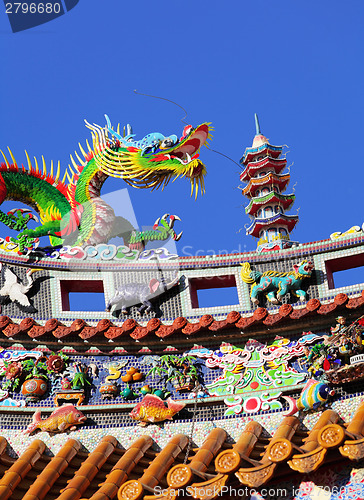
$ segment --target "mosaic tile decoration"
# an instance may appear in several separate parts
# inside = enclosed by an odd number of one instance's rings
[[[52,435],[46,432],[38,432],[34,435],[29,436],[21,432],[21,426],[15,424],[15,417],[13,428],[6,429],[4,434],[9,442],[11,457],[22,453],[35,437],[44,441],[51,454],[57,453],[66,441],[70,438],[80,439],[86,451],[93,451],[97,445],[100,435],[107,433],[116,437],[122,446],[126,448],[139,437],[144,434],[150,435],[155,442],[155,449],[162,449],[173,436],[180,433],[190,435],[192,425],[192,421],[183,421],[167,422],[157,425],[149,425],[145,427],[135,425],[118,426],[118,416],[115,416],[114,424],[111,420],[100,427],[86,425],[74,431],[68,431],[64,433]],[[282,419],[282,412],[273,412],[264,414],[257,414],[250,416],[241,416],[233,418],[223,419],[217,416],[195,422],[193,426],[193,441],[195,445],[200,446],[206,438],[209,432],[216,427],[223,427],[228,434],[230,442],[236,442],[246,424],[253,420],[260,423],[264,428],[267,436],[272,435]],[[351,397],[349,406],[342,401],[332,403],[332,409],[337,412],[344,421],[350,421],[359,405],[363,400],[363,395]],[[321,411],[303,416],[302,424],[306,429],[311,429],[320,417]],[[31,419],[29,415],[26,426],[30,423]],[[82,410],[89,417],[93,418],[93,416]]]
[[[123,265],[106,262],[99,262],[96,268],[86,261],[76,269],[69,260],[60,270],[53,261],[53,268],[49,273],[46,259],[31,264],[41,270],[33,275],[35,283],[30,293],[30,297],[37,311],[31,316],[43,323],[51,317],[56,317],[67,324],[80,317],[80,311],[63,311],[60,296],[60,281],[65,280],[102,280],[106,304],[121,283],[128,283],[149,281],[150,277],[163,276],[169,280],[177,270],[181,283],[154,300],[155,309],[149,313],[139,314],[136,307],[132,307],[127,314],[110,313],[103,311],[83,311],[81,317],[95,323],[101,316],[121,325],[125,319],[134,319],[143,323],[156,316],[166,322],[172,322],[177,317],[182,316],[193,319],[206,314],[223,317],[232,309],[245,313],[254,310],[249,294],[250,287],[240,279],[241,262],[249,262],[255,270],[262,272],[267,270],[290,271],[293,265],[299,263],[304,257],[314,261],[315,269],[311,278],[303,282],[303,288],[307,290],[309,299],[319,299],[328,300],[339,292],[345,293],[350,296],[360,292],[363,287],[361,283],[333,289],[329,289],[326,273],[326,262],[344,257],[354,256],[364,253],[364,244],[358,245],[355,238],[344,242],[340,241],[315,244],[300,245],[295,248],[259,255],[255,253],[237,254],[220,256],[190,257],[181,257],[171,262],[147,262],[132,265],[127,263]],[[239,303],[228,306],[197,308],[192,307],[188,280],[199,276],[207,279],[224,275],[234,275]],[[29,316],[14,304],[3,305],[2,313],[14,319],[21,319]],[[9,267],[18,275],[20,280],[24,280],[27,267],[14,265],[17,262],[24,262],[24,257],[10,259],[0,255],[3,262],[14,261]],[[281,299],[283,304],[289,303],[299,307],[305,302],[298,302],[294,296],[288,294]],[[268,303],[263,298],[261,305],[272,311],[278,310],[278,306]]]

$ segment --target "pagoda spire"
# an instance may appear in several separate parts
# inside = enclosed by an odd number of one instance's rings
[[[255,121],[256,131],[256,135],[260,135],[261,134],[259,121],[257,113],[255,113]]]
[[[290,233],[298,221],[298,215],[286,215],[285,212],[291,208],[295,199],[295,194],[283,194],[290,180],[290,173],[283,173],[287,163],[287,159],[281,157],[283,146],[273,146],[261,132],[258,116],[255,113],[255,120],[256,134],[251,148],[246,148],[243,156],[240,161],[244,169],[240,176],[240,180],[247,183],[242,192],[250,201],[244,211],[251,217],[252,222],[245,232],[249,235],[259,238],[257,247],[258,251],[276,250],[292,246],[293,242],[290,239]]]

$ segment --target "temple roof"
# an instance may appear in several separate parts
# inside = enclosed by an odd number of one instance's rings
[[[111,435],[103,436],[90,454],[82,450],[80,440],[68,439],[53,457],[46,454],[46,444],[36,437],[20,456],[15,458],[7,454],[8,444],[4,437],[0,437],[0,497],[4,500],[10,498],[14,500],[76,500],[80,499],[99,500],[143,500],[177,498],[194,491],[199,499],[232,498],[222,487],[227,484],[237,487],[259,488],[275,481],[302,481],[304,477],[327,465],[331,468],[337,463],[355,464],[364,457],[364,403],[362,403],[347,423],[341,421],[338,413],[330,409],[323,412],[313,427],[307,430],[301,426],[299,418],[292,416],[282,417],[272,436],[268,436],[260,423],[252,420],[243,426],[235,443],[231,443],[225,429],[217,427],[212,429],[199,447],[191,449],[190,442],[191,437],[184,434],[174,434],[160,451],[154,451],[152,438],[146,434],[134,440],[128,449],[122,449],[117,439]],[[215,492],[212,496],[206,496],[207,490]],[[172,489],[175,495],[170,496]]]
[[[35,320],[29,317],[22,320],[19,324],[13,322],[8,316],[0,316],[0,337],[3,344],[7,341],[13,345],[14,341],[24,339],[24,334],[29,339],[42,341],[42,337],[47,335],[47,345],[61,341],[67,342],[67,345],[79,345],[91,339],[99,344],[105,343],[122,339],[140,341],[148,336],[148,346],[173,335],[181,334],[187,338],[196,335],[199,341],[211,337],[211,333],[223,332],[230,329],[235,335],[243,330],[249,336],[252,329],[256,335],[260,328],[263,333],[271,334],[275,325],[279,330],[298,327],[301,331],[307,327],[306,320],[310,326],[315,316],[319,327],[319,320],[328,315],[340,312],[347,315],[352,311],[364,312],[364,290],[359,298],[349,298],[345,293],[340,293],[330,299],[323,299],[324,304],[317,299],[311,299],[306,303],[294,307],[290,304],[282,304],[278,310],[269,310],[260,306],[256,310],[243,315],[236,311],[229,312],[225,320],[215,320],[210,314],[205,314],[196,322],[191,322],[185,317],[177,317],[172,324],[164,324],[157,318],[150,319],[146,325],[141,325],[133,319],[126,319],[121,327],[114,326],[112,322],[107,319],[103,319],[95,326],[90,326],[82,319],[77,319],[70,326],[66,326],[54,318],[50,319],[43,325],[37,324]]]

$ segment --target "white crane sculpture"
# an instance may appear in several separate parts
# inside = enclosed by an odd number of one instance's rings
[[[9,300],[17,304],[24,312],[34,312],[34,308],[31,304],[27,296],[28,293],[32,287],[34,282],[32,274],[40,269],[28,269],[26,272],[26,277],[27,279],[26,283],[21,282],[17,276],[6,266],[0,263],[1,274],[6,281],[0,290],[0,304],[3,304]]]

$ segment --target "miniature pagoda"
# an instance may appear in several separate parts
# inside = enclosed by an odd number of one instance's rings
[[[291,208],[295,198],[294,194],[281,194],[286,188],[290,179],[290,173],[282,173],[287,163],[287,159],[281,157],[283,146],[273,146],[265,136],[261,134],[258,118],[255,113],[256,132],[252,147],[246,149],[240,163],[245,167],[240,176],[240,180],[248,184],[241,193],[249,198],[250,202],[245,209],[246,213],[254,220],[246,230],[246,234],[259,238],[257,247],[258,251],[276,250],[290,247],[293,243],[290,239],[290,233],[298,221],[298,215],[286,215],[285,212]]]

